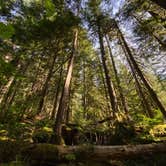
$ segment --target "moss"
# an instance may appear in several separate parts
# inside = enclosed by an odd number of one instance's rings
[[[50,140],[53,134],[53,132],[51,128],[45,127],[44,128],[37,130],[33,133],[32,138],[33,142],[36,143],[48,143]]]
[[[23,158],[23,160],[27,162],[31,165],[35,164],[33,165],[44,163],[50,162],[55,163],[53,162],[58,162],[60,159],[59,151],[56,145],[48,144],[39,144],[35,145],[32,145],[23,149],[21,154]]]
[[[68,161],[75,161],[76,159],[76,155],[72,153],[70,154],[68,154],[63,157]]]
[[[53,133],[53,129],[48,127],[43,127],[43,131],[50,132],[48,133]]]
[[[157,125],[155,126],[150,130],[150,134],[154,137],[166,137],[166,124],[161,124],[163,125]]]
[[[84,145],[80,146],[80,147],[75,153],[77,162],[78,161],[81,160],[79,161],[86,159],[86,160],[90,157],[89,154],[93,153],[94,149],[94,146],[90,144],[88,145]]]

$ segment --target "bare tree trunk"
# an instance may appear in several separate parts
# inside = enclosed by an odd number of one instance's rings
[[[0,102],[1,104],[4,99],[5,95],[7,95],[7,91],[8,92],[10,87],[11,87],[14,82],[16,78],[14,76],[10,77],[6,85],[2,88],[0,100]]]
[[[72,110],[70,109],[71,95],[71,86],[70,86],[68,99],[67,103],[67,107],[65,111],[66,111],[64,115],[64,120],[65,124],[67,124],[71,121],[72,117]]]
[[[83,69],[83,90],[82,99],[83,113],[84,118],[86,118],[87,103],[86,95],[87,91],[86,82],[86,73],[85,60],[83,60],[83,66],[82,64],[83,68],[82,71]]]
[[[125,113],[126,113],[127,119],[129,119],[129,117],[128,113],[129,113],[127,104],[125,98],[123,94],[122,88],[120,84],[120,80],[118,74],[115,63],[112,53],[111,48],[109,42],[109,40],[107,36],[105,36],[108,48],[108,50],[112,64],[113,70],[114,72],[117,85],[120,96],[122,108],[123,108]]]
[[[3,87],[0,96],[1,94],[0,99],[0,103],[1,105],[3,101],[6,101],[6,97],[8,96],[8,93],[10,89],[11,86],[12,88],[12,86],[16,80],[16,76],[10,76],[12,77],[8,78],[8,80],[7,84]],[[20,72],[20,69],[21,67],[19,63],[20,59],[19,56],[15,56],[17,57],[15,59],[11,61],[11,65],[16,68],[17,68],[18,72]]]
[[[149,156],[149,157],[153,157],[157,154],[165,154],[166,152],[166,144],[164,143],[159,143],[157,144],[153,143],[155,144],[131,145],[124,145],[104,146],[97,145],[95,146],[62,146],[46,144],[38,144],[27,147],[23,150],[22,151],[22,156],[25,158],[31,159],[28,161],[36,161],[40,163],[41,160],[43,165],[43,163],[55,163],[59,161],[66,161],[66,160],[65,156],[73,154],[77,158],[74,160],[79,161],[97,161],[104,162],[109,161],[112,159],[131,159]],[[46,150],[41,150],[41,149],[45,149]],[[83,155],[78,155],[78,154],[82,154]]]
[[[107,103],[107,107],[109,116],[110,116],[110,110],[111,110],[109,97],[106,84],[105,79],[103,74],[103,70],[102,65],[98,56],[97,55],[99,65],[100,73],[100,77],[101,77],[104,88],[106,103]]]
[[[131,52],[129,47],[128,46],[126,41],[117,24],[117,29],[121,39],[128,54],[127,54],[135,70],[140,78],[144,84],[153,100],[156,104],[156,105],[160,110],[162,113],[164,117],[165,119],[166,117],[166,111],[164,107],[160,101],[157,95],[153,89],[147,81],[139,67],[134,58]]]
[[[5,115],[10,107],[12,103],[13,102],[16,95],[16,93],[19,87],[18,85],[21,83],[21,80],[17,80],[17,76],[13,77],[12,76],[9,82],[8,82],[9,84],[7,86],[6,92],[3,96],[3,98],[1,102],[1,107],[3,111],[2,111],[1,115],[2,117],[5,116]],[[25,65],[19,67],[17,73],[17,74],[21,74],[24,75],[28,68],[31,62],[32,58],[32,56]]]
[[[151,118],[155,117],[154,116],[152,111],[146,98],[143,92],[142,87],[140,83],[138,78],[137,77],[136,71],[135,70],[127,54],[125,47],[124,48],[123,44],[122,42],[122,47],[124,51],[125,55],[127,59],[127,61],[130,67],[132,75],[133,75],[135,82],[137,92],[140,98],[143,110],[143,112],[144,112]]]
[[[116,98],[114,89],[111,81],[110,78],[109,72],[106,64],[106,59],[104,47],[103,40],[103,36],[101,30],[100,25],[98,25],[98,34],[100,46],[101,56],[103,67],[105,75],[107,85],[108,91],[109,96],[112,109],[113,113],[114,118],[115,117],[115,113],[119,112],[118,111],[118,108]]]
[[[60,71],[59,78],[57,84],[56,94],[54,100],[53,107],[51,115],[51,117],[52,121],[55,117],[56,111],[58,107],[59,103],[58,105],[60,98],[60,91],[62,82],[63,74],[62,75],[63,71],[63,66],[62,66]]]
[[[76,54],[77,49],[78,35],[78,29],[76,29],[74,33],[74,39],[72,52],[71,57],[69,61],[68,69],[66,78],[65,82],[61,96],[61,97],[58,110],[57,112],[56,119],[54,127],[54,131],[56,135],[57,139],[56,137],[57,140],[53,140],[54,142],[58,144],[62,144],[62,133],[61,133],[64,114],[67,108],[67,101],[68,101],[70,85],[72,77],[72,73],[73,69],[74,61]]]
[[[53,57],[51,65],[46,79],[43,86],[41,94],[41,99],[40,97],[39,105],[37,109],[36,115],[40,114],[42,112],[45,98],[47,92],[48,86],[48,84],[52,76],[54,65],[57,57],[57,53],[55,53]]]

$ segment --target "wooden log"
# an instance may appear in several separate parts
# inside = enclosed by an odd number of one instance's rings
[[[114,159],[123,159],[127,158],[129,159],[137,157],[153,155],[157,153],[166,153],[166,143],[152,143],[154,144],[133,145],[128,145],[108,146],[93,146],[89,145],[79,146],[64,146],[48,144],[36,144],[26,148],[22,151],[23,157],[34,161],[39,161],[44,160],[48,162],[56,162],[68,160],[68,157],[74,158],[74,160],[79,160],[77,161],[85,160],[104,161]]]

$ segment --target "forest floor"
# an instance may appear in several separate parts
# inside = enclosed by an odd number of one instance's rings
[[[3,160],[6,161],[10,158],[11,162],[1,163],[0,166],[166,166],[166,143],[153,143],[151,144],[137,145],[133,145],[99,146],[88,145],[74,146],[66,146],[47,144],[40,144],[22,145],[21,144],[19,148],[18,145],[10,144],[10,146],[6,144],[4,149],[1,148],[1,152],[3,151],[3,154],[1,153],[0,158],[4,156]],[[20,147],[22,149],[21,153],[18,153]]]

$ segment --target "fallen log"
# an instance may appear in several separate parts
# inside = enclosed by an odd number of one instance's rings
[[[47,161],[47,163],[52,162],[57,162],[69,160],[82,161],[86,160],[103,161],[114,159],[123,159],[127,158],[129,159],[137,157],[153,155],[157,153],[166,153],[166,143],[155,143],[153,144],[134,145],[130,145],[106,146],[93,146],[89,145],[79,146],[64,146],[48,144],[38,144],[32,145],[23,149],[22,152],[23,157],[28,159],[32,161]]]

